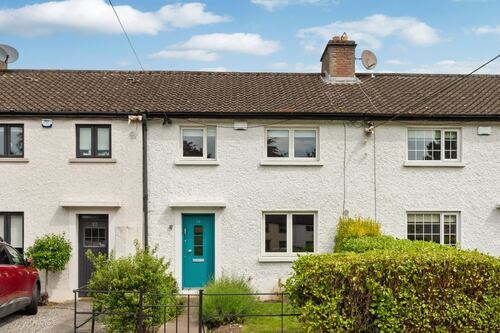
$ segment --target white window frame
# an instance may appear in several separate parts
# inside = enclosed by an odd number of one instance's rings
[[[456,216],[456,242],[455,247],[459,248],[461,243],[461,215],[459,211],[454,210],[450,211],[444,210],[432,210],[428,211],[424,210],[409,210],[411,211],[406,211],[406,215],[405,220],[406,220],[405,229],[405,238],[408,239],[408,214],[440,214],[440,243],[438,244],[445,245],[449,245],[444,243],[444,215],[452,215]]]
[[[276,257],[285,258],[296,257],[300,255],[311,253],[318,253],[318,211],[265,211],[262,213],[261,232],[261,257]],[[266,252],[265,248],[266,242],[266,223],[265,217],[268,215],[287,215],[287,235],[286,239],[287,243],[287,252]],[[313,215],[313,220],[314,232],[313,234],[314,248],[312,252],[293,252],[293,215]]]
[[[406,161],[409,163],[417,163],[432,164],[460,162],[462,161],[462,128],[441,126],[439,127],[427,127],[423,126],[421,127],[411,127],[407,128],[406,135]],[[441,131],[441,160],[409,160],[409,132],[412,131]],[[449,159],[445,158],[445,132],[457,132],[457,159]]]
[[[181,160],[190,161],[217,161],[218,157],[218,153],[217,149],[218,145],[218,135],[217,126],[212,126],[180,126],[180,143],[179,147],[180,157]],[[183,136],[184,130],[203,130],[203,156],[198,157],[194,156],[184,156],[183,143]],[[216,155],[215,159],[207,158],[208,150],[207,140],[208,136],[208,128],[211,127],[215,128],[215,155]]]
[[[265,127],[264,130],[264,160],[275,161],[319,161],[319,127]],[[268,132],[273,130],[282,131],[287,129],[289,136],[288,134],[289,142],[289,157],[268,157],[267,151],[268,147],[267,144],[268,136]],[[294,131],[315,131],[316,145],[316,156],[311,158],[307,157],[295,157],[294,155],[295,153],[294,148],[295,150]]]

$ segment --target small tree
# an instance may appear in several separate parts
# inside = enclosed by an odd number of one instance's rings
[[[26,254],[28,257],[32,259],[33,264],[36,268],[45,270],[44,294],[42,296],[42,300],[48,300],[48,294],[47,290],[48,280],[48,271],[57,272],[62,271],[70,260],[72,249],[70,242],[65,237],[65,233],[61,234],[49,234],[36,239],[33,246],[29,247]]]

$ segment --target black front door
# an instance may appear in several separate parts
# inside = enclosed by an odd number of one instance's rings
[[[79,287],[86,286],[94,270],[92,263],[88,259],[86,254],[89,249],[94,255],[101,253],[108,255],[108,215],[79,215]]]

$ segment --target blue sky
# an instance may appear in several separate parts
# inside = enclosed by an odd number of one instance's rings
[[[500,0],[426,0],[414,1],[392,0],[383,1],[369,0],[242,0],[222,1],[114,0],[114,4],[146,69],[157,70],[281,71],[286,72],[319,72],[319,57],[328,38],[345,32],[358,43],[357,55],[364,49],[370,49],[378,55],[379,63],[375,72],[466,73],[488,59],[500,53]],[[106,0],[75,0],[43,1],[0,0],[0,43],[12,45],[20,51],[20,59],[9,68],[100,69],[138,70],[139,67]],[[500,73],[500,60],[483,70],[483,73]]]

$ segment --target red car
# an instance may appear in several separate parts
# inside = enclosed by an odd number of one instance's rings
[[[36,314],[38,309],[38,302],[40,295],[40,285],[39,274],[36,268],[34,268],[29,260],[25,260],[19,252],[0,238],[0,318],[1,318],[17,311],[24,310],[24,314],[32,315]]]

